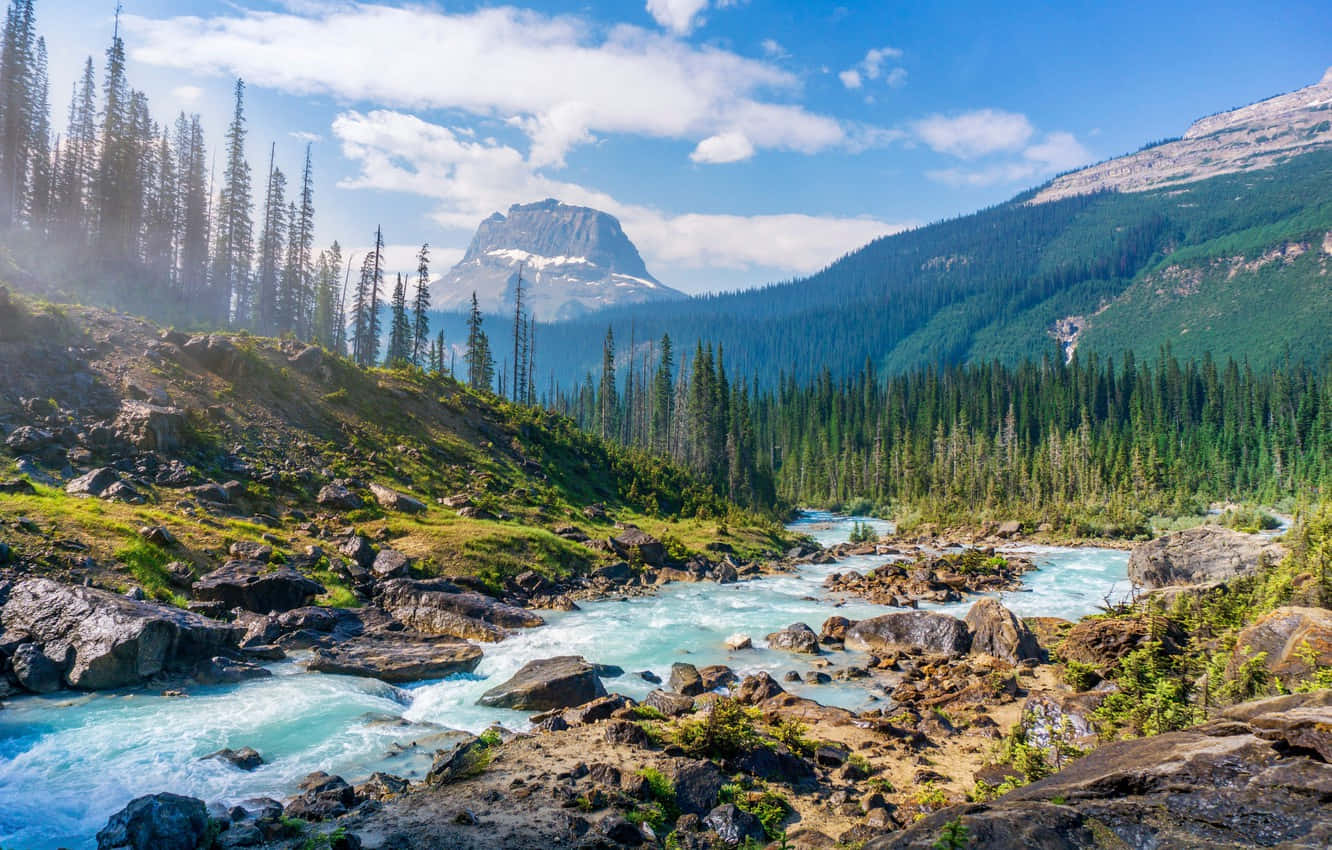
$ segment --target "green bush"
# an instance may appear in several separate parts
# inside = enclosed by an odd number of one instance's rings
[[[723,697],[714,702],[710,711],[700,719],[682,721],[676,731],[677,743],[691,755],[698,758],[724,758],[748,751],[761,744],[762,740],[755,726],[755,714],[733,700]]]

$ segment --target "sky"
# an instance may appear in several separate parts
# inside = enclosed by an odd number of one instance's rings
[[[490,213],[550,196],[617,215],[657,279],[689,293],[737,289],[806,275],[878,236],[996,204],[1058,173],[1182,133],[1193,119],[1314,83],[1332,62],[1326,0],[1287,2],[832,3],[791,0],[641,0],[503,4],[467,2],[369,3],[320,0],[125,0],[119,24],[128,51],[130,84],[146,92],[159,122],[182,111],[201,113],[212,151],[220,151],[236,76],[246,81],[247,151],[260,197],[271,154],[294,183],[308,143],[313,154],[317,237],[361,252],[382,224],[393,266],[410,270],[417,246],[430,242],[438,274],[461,257],[478,223]],[[37,0],[38,28],[48,43],[55,125],[62,130],[71,87],[87,55],[101,72],[115,17],[115,1]]]

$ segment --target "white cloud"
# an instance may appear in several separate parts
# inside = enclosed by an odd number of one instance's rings
[[[914,123],[913,128],[917,136],[934,150],[965,158],[975,157],[999,151],[1020,149],[1034,133],[1034,129],[1025,115],[990,109],[982,109],[953,116],[933,115]]]
[[[323,141],[323,137],[319,134],[314,132],[297,130],[288,132],[289,136],[300,141],[313,143]]]
[[[817,270],[836,256],[903,227],[868,218],[784,214],[747,216],[690,214],[670,215],[648,206],[623,203],[601,191],[550,178],[533,169],[517,149],[491,140],[475,142],[446,127],[401,112],[382,110],[365,113],[347,111],[335,119],[332,133],[341,142],[344,155],[360,164],[361,174],[340,184],[344,188],[392,191],[426,196],[438,203],[432,217],[443,227],[469,232],[487,215],[510,205],[550,197],[603,210],[618,217],[626,231],[651,264],[688,268],[765,268],[800,274]]]
[[[202,88],[192,85],[183,85],[173,88],[171,91],[172,96],[182,103],[189,104],[196,102],[202,97],[204,93]]]
[[[340,3],[288,12],[246,10],[211,18],[184,16],[161,19],[127,16],[121,20],[133,33],[135,61],[194,72],[242,76],[251,84],[303,95],[327,95],[351,103],[367,103],[405,109],[454,109],[489,118],[515,118],[531,140],[531,158],[538,165],[559,165],[573,146],[591,141],[599,134],[624,133],[697,142],[726,131],[740,131],[755,147],[813,153],[846,143],[843,123],[791,102],[801,91],[800,78],[772,64],[710,46],[692,46],[670,35],[625,25],[603,28],[579,19],[498,6],[455,15],[423,7],[397,8],[359,3]],[[672,7],[699,7],[699,0]]]
[[[904,55],[902,49],[891,47],[869,49],[861,61],[854,66],[839,73],[839,78],[847,89],[860,89],[866,80],[873,81],[882,77],[890,87],[898,88],[905,84],[907,77],[906,69],[900,67],[894,68],[884,74],[884,66],[891,60],[899,60]]]
[[[1000,162],[977,168],[949,168],[926,171],[927,177],[952,186],[978,187],[1043,178],[1087,164],[1094,157],[1070,132],[1057,131],[1045,135],[1042,141],[1028,146],[1021,151],[1020,159]]]
[[[771,38],[766,38],[761,42],[760,47],[766,55],[773,59],[781,59],[788,58],[790,54],[779,42]]]
[[[695,19],[708,5],[708,0],[647,0],[646,8],[650,15],[663,27],[677,34],[686,35],[691,32],[695,24]]]
[[[729,163],[748,159],[754,155],[754,147],[742,132],[730,131],[710,137],[701,141],[690,155],[691,161],[703,163]]]

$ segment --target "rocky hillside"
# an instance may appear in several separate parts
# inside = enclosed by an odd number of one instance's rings
[[[1192,182],[1227,173],[1258,170],[1313,149],[1332,145],[1332,68],[1328,69],[1319,82],[1295,91],[1195,121],[1180,138],[1167,141],[1059,177],[1037,192],[1030,202],[1041,203],[1077,195],[1106,190],[1134,192]]]
[[[685,298],[683,294],[660,283],[648,271],[637,250],[614,217],[601,211],[548,199],[537,203],[511,206],[507,216],[497,212],[481,223],[463,259],[431,287],[431,298],[436,309],[457,310],[467,309],[474,291],[484,312],[511,312],[521,269],[524,305],[540,321],[564,320],[606,307]]]
[[[331,601],[353,602],[359,590],[351,563],[384,548],[398,551],[416,576],[467,579],[500,592],[525,570],[555,580],[580,579],[621,557],[606,542],[614,520],[642,526],[644,534],[670,535],[673,556],[686,560],[708,543],[724,542],[743,558],[778,549],[784,542],[771,523],[731,523],[724,541],[704,518],[727,510],[710,492],[670,466],[610,449],[559,418],[467,391],[450,379],[412,371],[364,371],[318,348],[240,335],[188,335],[103,310],[31,302],[0,288],[0,359],[7,377],[0,389],[0,428],[6,447],[0,460],[0,551],[19,571],[124,591],[134,586],[150,597],[186,604],[195,579],[257,545],[279,561],[303,558],[305,574],[321,582]],[[347,541],[364,538],[376,544],[351,558],[332,555]]]

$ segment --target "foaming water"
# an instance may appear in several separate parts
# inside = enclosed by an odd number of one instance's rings
[[[827,594],[821,584],[830,572],[873,569],[884,557],[853,557],[832,565],[810,565],[794,573],[729,585],[707,583],[666,585],[655,596],[585,602],[579,612],[544,612],[548,624],[484,648],[486,654],[474,674],[402,688],[355,677],[304,673],[295,661],[272,665],[273,677],[236,686],[191,687],[186,698],[169,698],[140,691],[19,698],[0,710],[0,846],[30,848],[89,847],[106,818],[136,796],[165,790],[232,804],[253,796],[288,797],[305,774],[321,769],[355,781],[379,769],[416,779],[422,776],[434,751],[452,744],[451,730],[478,731],[493,723],[525,729],[527,714],[475,705],[477,697],[534,658],[571,654],[623,668],[625,675],[604,680],[608,690],[640,699],[656,686],[640,675],[645,670],[665,680],[674,661],[729,665],[739,673],[807,671],[811,659],[765,648],[763,636],[792,623],[805,622],[816,628],[833,613],[857,620],[894,610]],[[1126,553],[1110,550],[1015,546],[1042,567],[1025,577],[1024,592],[1004,594],[1003,602],[1022,616],[1044,615],[1077,618],[1126,593]],[[792,683],[788,689],[830,705],[861,709],[877,698],[873,684],[847,683],[813,686]],[[809,512],[790,526],[826,545],[846,540],[855,519]],[[257,749],[268,762],[249,774],[204,756],[222,747]],[[723,646],[728,635],[750,634],[756,649],[731,652]],[[971,602],[930,607],[962,614]],[[841,667],[857,661],[855,654],[839,654],[832,660]],[[887,522],[868,520],[880,533],[891,529]]]

